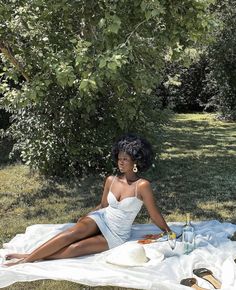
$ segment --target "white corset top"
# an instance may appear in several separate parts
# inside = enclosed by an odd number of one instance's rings
[[[127,197],[120,201],[118,201],[114,194],[113,194],[111,190],[110,190],[107,197],[108,202],[111,207],[120,209],[121,210],[129,212],[134,212],[135,214],[136,215],[139,211],[141,208],[143,203],[142,200],[141,200],[135,196]]]

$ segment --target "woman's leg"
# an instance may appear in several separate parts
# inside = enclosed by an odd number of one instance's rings
[[[6,260],[16,259],[20,259],[25,258],[30,255],[28,254],[23,253],[25,254],[13,253],[12,254],[8,254],[5,256]]]
[[[92,236],[97,235],[101,232],[100,231],[95,222],[90,217],[85,217],[75,225],[61,233],[52,238],[46,242],[24,258],[24,262],[33,262],[37,260],[44,259],[49,256],[68,246],[73,243]],[[7,258],[14,258],[14,255],[8,255]],[[10,263],[6,264],[10,266]]]
[[[98,234],[100,235],[93,236],[74,243],[62,249],[55,253],[50,256],[46,257],[45,260],[61,259],[68,258],[78,257],[90,254],[93,254],[105,251],[109,249],[108,244],[106,240],[103,236],[104,235]]]

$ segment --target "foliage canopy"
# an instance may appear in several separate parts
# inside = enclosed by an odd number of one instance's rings
[[[180,59],[187,60],[195,48],[201,43],[207,43],[208,31],[216,24],[209,7],[215,0],[186,0],[182,1],[158,0],[117,0],[76,1],[60,0],[56,1],[38,0],[8,0],[0,2],[0,45],[3,68],[0,91],[3,95],[0,105],[13,115],[13,122],[7,133],[16,141],[14,150],[20,150],[22,159],[32,166],[39,168],[42,173],[53,175],[61,175],[74,172],[81,173],[87,170],[110,169],[109,154],[111,144],[118,135],[126,131],[133,131],[148,136],[152,136],[165,120],[165,114],[158,99],[153,90],[162,79],[165,62]]]

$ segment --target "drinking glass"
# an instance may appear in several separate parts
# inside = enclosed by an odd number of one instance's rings
[[[172,232],[167,232],[167,236],[169,245],[170,246],[172,250],[174,250],[176,246],[176,233]]]

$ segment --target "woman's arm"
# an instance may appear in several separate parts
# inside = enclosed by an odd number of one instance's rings
[[[101,202],[99,206],[101,207],[99,208],[103,208],[108,206],[107,196],[109,192],[111,185],[112,182],[114,178],[114,176],[110,176],[108,177],[107,177],[104,183],[103,190],[103,192]]]
[[[99,204],[91,211],[94,211],[108,206],[107,197],[113,177],[114,176],[110,176],[106,178],[104,182],[103,188],[103,192],[100,204]]]
[[[111,184],[112,181],[114,177],[112,176],[110,176],[106,178],[104,183],[103,190],[102,198],[100,204],[99,204],[93,209],[89,212],[89,213],[100,209],[108,206],[107,198],[107,194],[108,195]],[[88,213],[84,215],[79,218],[78,221],[80,221],[85,217],[89,214]]]
[[[171,231],[164,219],[156,204],[153,193],[150,183],[146,180],[142,180],[138,185],[138,192],[142,198],[143,201],[145,206],[147,209],[151,219],[161,230],[169,232],[170,231]]]

